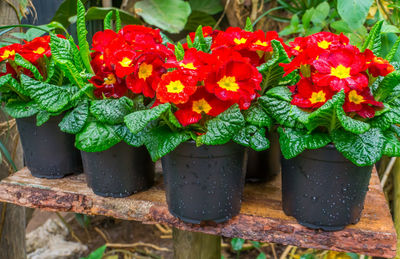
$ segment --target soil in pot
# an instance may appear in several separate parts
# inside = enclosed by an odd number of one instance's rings
[[[300,224],[313,229],[322,229],[328,231],[335,231],[343,229],[346,225],[358,223],[362,212],[372,170],[372,166],[362,167],[358,167],[345,158],[342,154],[337,151],[333,145],[329,145],[323,148],[315,150],[307,150],[295,158],[288,160],[282,159],[282,195],[283,209],[286,215],[295,217]]]
[[[279,134],[276,132],[270,132],[267,136],[270,142],[270,148],[264,151],[258,152],[250,148],[248,150],[248,157],[246,177],[246,182],[263,182],[271,180],[279,174],[281,170],[281,154],[279,142]]]
[[[36,126],[36,121],[34,117],[22,118],[16,120],[24,153],[24,160],[26,165],[30,170],[32,175],[36,177],[52,179],[61,178],[67,175],[82,172],[82,163],[80,153],[74,146],[74,136],[60,131],[58,125],[62,119],[63,115],[52,117],[46,123],[41,126]]]
[[[93,191],[97,195],[105,197],[125,197],[150,188],[154,182],[154,165],[145,147],[141,147],[137,148],[130,146],[124,142],[121,142],[107,150],[100,152],[85,152],[81,151],[84,170],[88,185]]]
[[[246,153],[245,148],[234,143],[228,143],[224,145],[214,146],[208,146],[204,145],[197,148],[193,140],[182,144],[169,154],[162,158],[162,163],[167,202],[169,210],[171,214],[186,222],[191,223],[198,224],[202,221],[213,221],[217,223],[223,222],[228,220],[239,213],[241,205],[241,198],[244,186],[246,162]]]

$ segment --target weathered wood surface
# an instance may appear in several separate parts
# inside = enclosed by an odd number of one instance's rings
[[[396,235],[389,209],[380,186],[377,174],[373,173],[362,217],[359,223],[348,227],[341,231],[335,232],[327,232],[308,229],[297,224],[294,218],[286,216],[281,209],[281,193],[279,176],[275,181],[261,184],[246,184],[241,211],[240,215],[223,224],[209,225],[204,224],[200,225],[186,224],[171,215],[168,211],[161,180],[150,190],[133,195],[127,198],[105,198],[97,196],[86,186],[84,175],[72,176],[62,179],[50,180],[35,178],[31,176],[28,169],[24,169],[0,182],[0,200],[24,206],[53,211],[67,211],[85,214],[98,215],[104,215],[120,219],[141,221],[145,223],[164,223],[179,229],[229,237],[239,237],[252,240],[277,243],[312,248],[352,252],[373,256],[388,257],[394,257],[396,253]]]

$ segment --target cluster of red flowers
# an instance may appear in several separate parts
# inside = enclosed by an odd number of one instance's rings
[[[370,118],[374,117],[376,108],[384,107],[382,103],[375,100],[371,93],[370,86],[371,82],[370,77],[385,76],[395,70],[388,61],[376,56],[368,49],[362,52],[356,47],[349,44],[349,39],[343,35],[338,35],[327,32],[321,32],[305,37],[299,37],[290,43],[291,47],[291,54],[295,56],[293,60],[288,64],[281,64],[285,71],[285,76],[295,70],[300,70],[301,80],[295,85],[290,87],[293,94],[292,104],[302,108],[313,110],[321,106],[339,91],[344,90],[346,97],[343,107],[345,112],[349,113],[353,112],[364,118]]]
[[[108,30],[96,33],[93,38],[92,66],[96,75],[90,80],[96,87],[96,96],[101,96],[117,98],[126,94],[127,88],[137,94],[142,93],[145,97],[156,98],[155,106],[161,103],[172,103],[177,107],[176,116],[183,126],[199,122],[203,116],[216,116],[235,103],[239,104],[241,109],[247,109],[258,94],[262,77],[256,67],[265,62],[272,56],[271,40],[275,39],[281,41],[288,50],[276,32],[248,32],[238,28],[230,28],[226,31],[215,31],[208,27],[203,27],[203,36],[212,38],[211,53],[202,52],[194,48],[189,48],[187,43],[183,44],[184,55],[182,60],[178,60],[174,54],[175,46],[171,44],[163,45],[159,30],[133,25],[127,25],[118,33]],[[190,33],[190,37],[194,42],[195,34]]]
[[[29,42],[27,41],[23,44],[13,44],[0,48],[0,62],[6,61],[6,73],[0,73],[0,77],[6,74],[12,74],[15,79],[18,74],[22,73],[32,77],[32,73],[27,69],[18,66],[13,62],[16,54],[20,54],[24,58],[38,68],[39,72],[44,76],[47,72],[44,65],[45,63],[43,59],[45,55],[48,59],[51,55],[50,46],[50,36],[41,36],[43,37],[38,37]],[[63,37],[62,35],[58,35],[59,37]]]

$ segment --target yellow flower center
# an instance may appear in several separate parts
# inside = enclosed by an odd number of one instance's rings
[[[114,74],[110,74],[106,77],[108,78],[104,78],[104,83],[107,85],[115,84],[116,82],[116,78]]]
[[[197,101],[193,101],[192,110],[197,113],[201,114],[203,112],[207,114],[212,108],[207,101],[204,98]]]
[[[267,42],[263,41],[263,42],[259,40],[258,40],[253,44],[266,47],[268,44]]]
[[[309,101],[313,104],[321,102],[325,102],[326,100],[326,94],[321,90],[318,92],[313,92],[311,98],[309,98]]]
[[[320,48],[324,49],[328,49],[331,44],[332,43],[325,40],[324,40],[322,41],[321,41],[317,43]]]
[[[151,64],[143,63],[139,66],[139,70],[138,75],[139,79],[143,79],[145,80],[152,75],[153,67]]]
[[[351,90],[348,95],[349,101],[354,103],[357,104],[363,103],[365,101],[363,97],[363,96],[357,94],[356,90]]]
[[[14,56],[15,54],[15,50],[10,50],[12,51],[8,50],[5,50],[2,56],[0,56],[2,59],[6,59],[10,57],[10,56]]]
[[[294,47],[294,50],[299,51],[300,51],[300,46],[298,45]]]
[[[41,47],[37,48],[37,49],[33,51],[33,53],[38,54],[39,54],[39,55],[44,53],[45,51],[46,50],[42,47]]]
[[[104,60],[104,57],[102,53],[99,57],[100,60]]]
[[[182,90],[186,87],[181,83],[182,82],[178,80],[176,81],[172,81],[166,86],[167,90],[167,92],[172,93],[178,93],[182,92]]]
[[[220,87],[229,91],[237,91],[239,89],[239,85],[236,82],[236,81],[235,77],[231,76],[224,76],[220,81],[219,79],[218,84]]]
[[[239,38],[235,38],[234,41],[237,45],[246,43],[247,41],[247,39],[246,38],[242,38],[238,39]]]
[[[132,60],[126,57],[125,57],[118,63],[123,67],[130,67],[132,62]]]
[[[332,67],[331,70],[331,75],[334,76],[339,77],[337,78],[344,79],[350,77],[350,67],[346,67],[340,64],[335,68]]]
[[[188,69],[195,70],[198,68],[196,67],[195,67],[193,63],[185,63],[187,64],[183,63],[180,63],[180,66],[185,68]]]

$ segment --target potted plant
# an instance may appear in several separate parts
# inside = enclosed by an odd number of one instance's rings
[[[163,73],[158,83],[152,86],[156,94],[156,100],[152,108],[134,112],[125,117],[125,123],[134,135],[148,127],[148,133],[144,142],[153,160],[161,159],[168,206],[170,213],[186,222],[197,223],[204,221],[224,222],[239,213],[246,168],[246,146],[258,151],[266,150],[270,144],[266,136],[266,128],[271,126],[272,120],[257,102],[257,97],[264,91],[261,86],[262,74],[273,67],[278,67],[284,53],[288,58],[280,42],[266,39],[265,33],[252,33],[249,24],[246,31],[238,28],[231,28],[225,32],[213,30],[209,27],[199,27],[196,32],[189,34],[185,44],[170,45],[174,50],[176,56],[168,57],[166,63],[167,71]],[[250,49],[256,41],[262,46],[272,44],[274,53]],[[237,49],[230,47],[231,42],[238,44],[245,44],[249,48]],[[272,54],[267,58],[263,57],[265,53]],[[260,66],[260,74],[255,63]]]
[[[382,155],[399,156],[400,146],[397,133],[400,120],[398,113],[399,105],[397,93],[399,74],[389,62],[396,51],[396,47],[389,54],[386,60],[378,56],[381,48],[380,35],[381,22],[374,26],[368,38],[361,49],[349,44],[349,40],[345,36],[322,32],[302,38],[296,38],[291,44],[295,56],[289,64],[281,64],[287,73],[297,73],[301,76],[297,83],[289,87],[278,87],[270,90],[259,100],[280,126],[278,130],[280,136],[279,140],[284,158],[282,162],[282,188],[283,208],[285,213],[295,217],[299,223],[311,228],[320,228],[326,230],[339,230],[350,224],[354,224],[359,221],[373,166]]]
[[[58,130],[58,124],[61,120],[64,113],[74,105],[78,89],[69,82],[55,65],[55,58],[50,48],[50,36],[41,36],[20,44],[13,44],[0,48],[0,61],[5,67],[5,72],[0,73],[0,86],[1,98],[5,105],[5,111],[16,120],[19,131],[24,152],[25,163],[30,170],[33,176],[48,178],[60,178],[69,174],[82,172],[82,165],[79,152],[74,146],[74,141],[73,137]],[[53,36],[58,39],[64,38],[61,34]],[[42,28],[38,29],[45,30],[42,34],[47,31]],[[34,119],[36,115],[36,124]]]
[[[121,29],[121,25],[118,12],[115,13],[116,32],[112,30],[112,10],[106,17],[104,24],[105,30],[96,33],[93,37],[91,52],[86,40],[85,11],[82,3],[78,0],[77,28],[79,43],[79,55],[69,52],[65,53],[65,49],[70,49],[73,45],[70,40],[60,39],[52,35],[52,47],[60,51],[64,50],[64,55],[59,57],[57,64],[63,72],[70,75],[76,85],[82,86],[82,94],[71,111],[67,113],[59,125],[62,131],[75,135],[75,145],[81,152],[84,171],[89,185],[97,196],[124,197],[151,187],[154,180],[154,164],[142,144],[146,131],[139,132],[132,134],[124,124],[124,116],[135,111],[146,108],[155,92],[148,92],[148,87],[146,83],[137,80],[134,76],[141,78],[152,71],[145,71],[137,66],[137,62],[145,56],[156,57],[160,59],[169,53],[167,47],[163,45],[159,31],[142,26],[128,25]],[[88,71],[85,74],[79,71]]]

